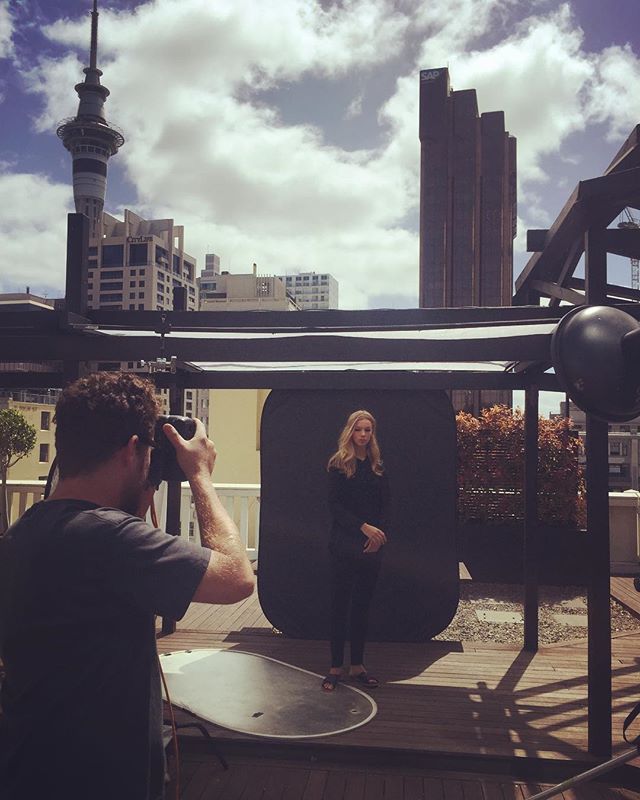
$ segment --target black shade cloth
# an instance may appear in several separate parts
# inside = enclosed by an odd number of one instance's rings
[[[288,636],[321,640],[329,637],[329,537],[331,521],[327,500],[328,478],[325,463],[336,448],[338,436],[350,412],[366,408],[377,418],[379,442],[390,485],[389,542],[384,548],[383,563],[370,614],[369,639],[375,641],[425,641],[445,629],[456,612],[459,596],[458,556],[456,542],[456,430],[453,409],[445,392],[393,391],[272,391],[264,407],[261,426],[261,506],[258,586],[261,605],[271,624]]]

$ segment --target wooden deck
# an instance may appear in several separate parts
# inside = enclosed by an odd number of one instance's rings
[[[180,800],[525,800],[548,785],[534,782],[516,782],[504,776],[485,776],[463,773],[453,776],[444,772],[409,769],[398,770],[377,768],[362,770],[329,763],[301,765],[298,761],[271,759],[258,761],[240,757],[230,758],[228,770],[224,771],[213,756],[200,753],[186,752],[181,755]],[[563,793],[560,798],[566,800],[636,800],[638,795],[633,791],[592,783]],[[174,798],[175,784],[170,784],[166,793],[167,800]]]
[[[373,759],[377,769],[423,769],[417,776],[424,782],[434,769],[522,776],[556,782],[569,775],[576,774],[596,761],[587,753],[587,640],[542,647],[535,655],[510,646],[436,641],[423,644],[369,643],[367,653],[367,667],[384,681],[374,694],[379,710],[373,722],[347,733],[279,746],[206,723],[207,728],[223,751],[239,756],[259,751],[274,758],[291,758],[292,754],[309,759],[332,759],[344,767],[345,759],[358,785],[365,765]],[[158,640],[159,652],[211,647],[230,648],[270,656],[320,674],[327,666],[328,648],[327,642],[290,639],[273,632],[255,596],[233,606],[192,605],[174,633]],[[640,698],[640,633],[616,635],[612,641],[613,727],[614,753],[630,747],[622,740],[622,720]],[[519,793],[477,789],[473,779],[467,788],[446,788],[421,796],[449,798],[527,797],[526,789],[518,789]],[[627,784],[640,789],[640,770],[631,766],[616,774]],[[330,769],[317,778],[307,763],[306,780],[328,786]],[[352,797],[350,793],[320,791],[307,795],[314,798]],[[396,792],[388,796],[401,799],[415,795]],[[634,793],[604,795],[640,798]],[[568,793],[565,798],[590,796]],[[177,716],[183,720],[191,717],[183,713]]]

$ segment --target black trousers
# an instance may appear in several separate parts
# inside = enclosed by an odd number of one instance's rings
[[[352,665],[362,664],[367,633],[369,608],[377,581],[381,563],[381,552],[374,554],[345,554],[331,553],[331,612],[330,625],[331,647],[331,667],[343,666],[344,648],[347,632],[347,622],[349,617],[350,661]]]

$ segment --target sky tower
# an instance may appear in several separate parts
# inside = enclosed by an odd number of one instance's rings
[[[77,116],[62,121],[56,130],[58,136],[72,156],[73,172],[73,189],[76,212],[85,214],[90,220],[90,234],[92,238],[99,236],[106,189],[107,164],[110,156],[115,154],[124,142],[124,138],[118,130],[108,124],[104,115],[104,104],[110,91],[100,84],[101,70],[97,68],[98,15],[97,0],[94,0],[92,13],[90,55],[89,67],[84,68],[85,80],[74,87],[80,99]]]

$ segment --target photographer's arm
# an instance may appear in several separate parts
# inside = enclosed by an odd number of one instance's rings
[[[198,419],[195,436],[190,440],[183,440],[171,425],[165,425],[163,429],[168,438],[176,449],[178,462],[190,483],[200,530],[201,544],[213,551],[206,571],[193,597],[193,601],[209,603],[235,603],[249,596],[253,591],[255,583],[252,568],[236,526],[224,508],[211,482],[211,476],[216,456],[215,447],[207,437],[203,424]]]

